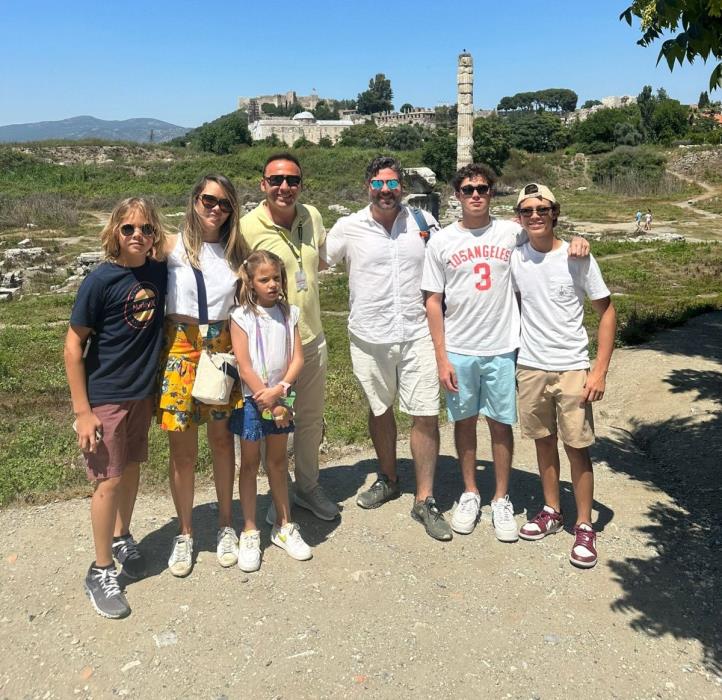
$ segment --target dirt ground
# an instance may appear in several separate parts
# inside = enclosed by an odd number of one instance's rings
[[[82,579],[92,555],[87,499],[0,510],[0,698],[72,698],[124,696],[143,698],[489,697],[498,698],[722,698],[720,459],[722,447],[722,313],[697,318],[682,328],[662,333],[650,344],[615,352],[606,399],[596,407],[598,442],[594,448],[599,564],[589,572],[572,568],[567,559],[572,540],[568,531],[538,542],[499,543],[493,536],[487,504],[476,532],[444,544],[431,540],[411,517],[413,474],[405,445],[401,445],[403,497],[373,512],[355,506],[355,493],[373,479],[374,462],[370,451],[352,451],[324,466],[321,483],[344,506],[341,521],[323,524],[298,509],[294,513],[315,553],[311,562],[295,562],[269,543],[268,527],[262,527],[263,565],[255,575],[219,567],[215,559],[215,512],[211,485],[199,488],[195,513],[197,558],[194,572],[183,581],[170,576],[165,563],[175,527],[170,496],[146,492],[138,500],[134,532],[151,563],[149,577],[126,588],[133,614],[123,621],[107,621],[94,613],[82,591]],[[511,493],[519,522],[541,505],[532,447],[518,436]],[[443,510],[448,510],[462,488],[449,429],[444,429],[436,495]],[[488,502],[492,480],[488,436],[480,429],[478,478],[484,501]],[[563,503],[569,523],[575,519],[567,463],[563,463]],[[265,481],[259,480],[261,510],[270,502]]]

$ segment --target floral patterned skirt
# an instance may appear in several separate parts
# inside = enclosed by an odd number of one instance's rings
[[[203,344],[198,325],[181,323],[166,320],[164,328],[164,341],[159,370],[160,397],[157,412],[157,420],[162,430],[175,431],[184,431],[191,425],[199,425],[209,421],[229,418],[233,409],[243,407],[243,397],[240,385],[234,386],[229,404],[225,405],[209,405],[201,403],[191,396],[196,370]],[[209,324],[206,342],[212,352],[231,352],[231,341],[228,320]]]

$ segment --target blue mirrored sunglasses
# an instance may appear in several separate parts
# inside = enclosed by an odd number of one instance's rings
[[[385,183],[388,188],[392,190],[400,188],[400,183],[398,179],[391,179],[387,180],[377,179],[373,179],[369,182],[373,190],[381,190]]]

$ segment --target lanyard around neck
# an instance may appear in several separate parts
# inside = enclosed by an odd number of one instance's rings
[[[297,227],[297,232],[299,243],[298,247],[287,237],[282,227],[276,226],[276,231],[289,248],[291,251],[301,271],[303,270],[302,250],[301,249],[303,245],[303,228],[302,223],[300,220]]]
[[[261,362],[261,378],[264,384],[268,384],[268,371],[265,354],[261,327],[258,314],[255,315],[256,334],[256,346],[259,358]],[[285,350],[285,361],[286,367],[290,364],[291,354],[290,315],[288,319],[280,306],[279,306],[283,319],[286,337]],[[269,318],[272,322],[274,320],[269,313]]]

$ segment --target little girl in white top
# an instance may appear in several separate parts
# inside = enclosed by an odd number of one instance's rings
[[[249,572],[259,570],[261,560],[260,536],[255,523],[257,471],[260,461],[261,440],[265,439],[266,465],[271,493],[277,516],[271,531],[271,542],[283,549],[295,560],[311,559],[311,550],[301,537],[297,524],[289,521],[290,511],[287,480],[287,434],[293,431],[292,412],[294,393],[291,388],[303,367],[303,354],[298,326],[299,308],[287,303],[287,275],[282,260],[273,253],[258,249],[250,255],[240,268],[241,286],[239,304],[231,313],[231,338],[245,397],[244,408],[233,410],[229,425],[231,431],[241,437],[241,465],[239,479],[240,498],[245,522],[240,536],[238,565],[241,570]]]

